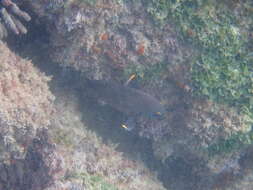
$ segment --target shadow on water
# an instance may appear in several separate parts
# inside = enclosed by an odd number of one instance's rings
[[[139,137],[133,133],[127,131],[121,127],[121,122],[124,121],[124,115],[107,106],[101,105],[93,99],[86,96],[84,90],[80,93],[79,85],[81,85],[80,79],[76,71],[68,68],[62,68],[57,64],[52,62],[48,57],[48,41],[49,34],[45,31],[44,26],[40,24],[38,25],[32,23],[28,26],[29,34],[22,37],[12,37],[8,39],[8,43],[11,49],[23,57],[31,59],[33,62],[41,71],[46,73],[46,75],[53,76],[53,79],[50,84],[51,91],[54,93],[58,88],[73,93],[78,97],[80,110],[83,114],[83,120],[89,128],[102,138],[105,143],[112,143],[118,145],[116,149],[121,152],[130,159],[143,161],[143,163],[153,171],[157,173],[159,178],[168,189],[184,190],[198,189],[200,188],[194,188],[195,184],[191,186],[189,181],[195,182],[198,181],[193,174],[191,164],[187,163],[180,159],[168,160],[163,164],[154,157],[150,141]]]

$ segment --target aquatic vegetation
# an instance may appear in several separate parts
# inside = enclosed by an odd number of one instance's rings
[[[252,111],[253,107],[252,94],[253,87],[252,82],[252,56],[250,56],[250,51],[247,44],[248,38],[248,34],[245,29],[249,26],[241,26],[240,24],[242,17],[237,18],[234,12],[222,2],[211,3],[210,1],[187,1],[183,0],[177,1],[169,1],[163,0],[155,1],[151,0],[150,6],[148,7],[148,11],[158,23],[163,23],[169,19],[170,21],[174,22],[177,27],[177,30],[181,31],[181,38],[193,44],[198,52],[196,57],[193,58],[192,63],[192,69],[191,69],[194,92],[199,95],[203,95],[216,102],[220,102],[241,108],[245,106]],[[248,1],[244,6],[250,6]]]
[[[207,149],[209,157],[210,156],[212,156],[223,153],[224,154],[229,153],[251,144],[253,143],[253,131],[251,131],[247,133],[242,133],[240,132],[231,136],[230,138],[225,140],[223,139],[216,143],[212,145],[210,145]]]
[[[84,173],[72,173],[65,177],[68,179],[81,179],[82,181],[82,185],[86,187],[87,189],[98,190],[117,190],[118,188],[107,182],[100,176],[96,175],[92,175],[82,172]]]
[[[181,35],[177,36],[182,40],[192,44],[195,48],[196,55],[194,55],[191,61],[191,75],[193,94],[206,97],[212,101],[235,107],[248,118],[246,122],[250,126],[253,122],[253,81],[252,62],[253,60],[251,42],[252,44],[251,33],[251,27],[253,22],[252,15],[253,4],[249,1],[242,2],[232,1],[227,6],[226,1],[206,1],[200,0],[196,1],[190,0],[179,0],[175,1],[159,0],[150,0],[147,10],[159,27],[163,27],[166,22],[173,23],[176,31]],[[227,139],[223,139],[207,148],[210,155],[225,152],[229,152],[248,144],[253,144],[252,132],[245,133],[239,132]],[[238,9],[235,11],[235,6]]]
[[[81,3],[86,3],[90,5],[95,5],[97,1],[98,0],[77,0]]]
[[[95,0],[75,0],[78,1],[80,3],[84,3],[89,5],[92,6],[97,5],[95,4],[100,3],[103,1]],[[122,3],[122,0],[114,0],[116,4],[117,3]]]
[[[135,74],[140,80],[140,82],[144,82],[142,83],[153,81],[161,78],[164,73],[166,65],[168,65],[164,62],[159,62],[161,63],[151,64],[147,64],[149,63],[144,64],[130,65],[124,69],[124,78],[128,78],[130,75]]]
[[[64,145],[67,148],[73,148],[74,145],[73,141],[75,141],[69,136],[69,132],[65,131],[61,129],[58,129],[56,134],[58,134],[54,136],[53,139],[55,143]]]
[[[151,0],[147,9],[147,10],[159,24],[163,24],[167,19],[169,12],[172,7],[170,7],[170,2],[166,0],[161,0],[155,1],[157,0]]]

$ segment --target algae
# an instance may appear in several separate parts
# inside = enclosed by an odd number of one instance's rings
[[[162,28],[166,22],[170,22],[174,24],[176,30],[179,34],[178,38],[192,45],[197,53],[191,60],[191,87],[195,96],[205,97],[209,100],[234,107],[241,113],[248,117],[247,124],[250,127],[253,123],[253,84],[252,59],[253,61],[251,42],[252,44],[251,34],[253,19],[252,15],[253,6],[252,2],[247,0],[243,3],[232,1],[228,5],[226,1],[218,1],[200,0],[196,1],[190,0],[174,0],[170,1],[164,0],[150,0],[146,10],[152,17],[156,25]],[[215,154],[223,152],[230,152],[247,144],[253,144],[252,132],[242,133],[232,134],[229,139],[223,139],[207,148],[210,154]]]
[[[83,172],[84,173],[72,173],[65,177],[67,178],[63,180],[76,179],[81,179],[82,183],[83,186],[90,190],[118,190],[118,188],[111,184],[105,181],[101,176],[95,175],[91,175],[87,173]]]

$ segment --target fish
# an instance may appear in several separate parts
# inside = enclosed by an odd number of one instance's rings
[[[87,80],[88,89],[92,92],[92,94],[94,97],[103,101],[108,105],[114,109],[130,117],[136,117],[140,116],[150,118],[161,118],[161,116],[165,114],[166,110],[159,100],[153,96],[145,92],[138,89],[133,88],[127,85],[123,85],[119,83],[113,81],[99,80]],[[131,123],[132,126],[135,122],[131,120],[124,122],[127,123]],[[125,129],[129,125],[123,124]]]

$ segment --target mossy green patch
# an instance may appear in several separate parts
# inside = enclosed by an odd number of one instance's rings
[[[225,140],[223,139],[216,143],[211,145],[206,149],[208,153],[209,156],[212,156],[223,153],[224,154],[229,153],[244,147],[253,143],[253,131],[251,131],[247,133],[242,133],[240,132],[231,136],[230,138]]]
[[[150,4],[147,10],[159,23],[162,23],[169,19],[174,22],[180,32],[181,30],[181,38],[193,44],[198,52],[197,56],[192,61],[192,79],[195,92],[197,94],[206,96],[212,100],[218,102],[227,103],[233,106],[237,106],[241,108],[245,106],[253,111],[253,103],[252,99],[253,91],[252,67],[253,65],[252,60],[253,60],[247,45],[248,37],[240,25],[240,20],[233,15],[236,14],[221,2],[198,0],[199,1],[187,0],[173,0],[175,1],[160,0],[156,1],[150,0]]]
[[[134,65],[130,65],[125,69],[124,70],[124,78],[126,79],[133,74],[137,74],[136,75],[140,80],[140,81],[144,83],[157,80],[164,74],[165,68],[167,66],[166,62],[158,62],[160,63],[148,64],[150,63]]]
[[[82,183],[87,189],[92,190],[118,190],[118,188],[111,184],[106,182],[103,178],[103,177],[96,175],[91,175],[87,173],[72,173],[65,177],[68,179],[81,179]],[[65,178],[64,180],[66,180]]]
[[[235,12],[225,5],[225,3],[220,1],[198,0],[148,0],[147,11],[161,27],[167,21],[174,23],[175,29],[180,32],[179,38],[185,41],[192,43],[196,50],[196,55],[192,60],[191,68],[192,78],[192,84],[195,94],[208,97],[211,101],[226,103],[230,105],[238,107],[240,109],[245,106],[253,112],[253,102],[252,98],[253,92],[252,65],[253,67],[252,59],[253,60],[252,52],[248,47],[248,30],[251,26],[240,24],[244,17],[236,17]],[[146,76],[142,73],[152,73],[152,69],[137,66],[136,71],[142,76]],[[245,10],[250,10],[251,4],[247,1]],[[247,18],[247,23],[253,24],[253,21]],[[250,14],[245,13],[245,17],[250,17]]]
[[[88,5],[92,6],[96,5],[97,2],[104,2],[100,0],[75,0],[78,1],[80,3],[88,4]],[[114,2],[119,4],[124,3],[122,1],[124,0],[113,0]]]
[[[195,47],[196,55],[191,62],[192,87],[196,95],[207,97],[213,101],[235,107],[242,113],[248,116],[248,125],[253,125],[253,54],[252,37],[253,13],[253,2],[248,0],[243,2],[233,1],[229,1],[229,5],[226,1],[196,0],[149,0],[147,10],[154,19],[154,20],[161,28],[165,22],[174,23],[175,29],[180,34],[177,38],[190,43]],[[220,141],[216,144],[209,147],[210,154],[224,152],[228,152],[240,147],[245,144],[252,143],[252,132],[247,133],[240,133],[232,135],[229,139]],[[236,11],[234,7],[238,8]]]
[[[54,133],[53,139],[56,144],[60,144],[65,146],[67,148],[72,148],[74,146],[74,142],[72,138],[71,137],[69,132],[62,129],[57,129],[57,132]]]
[[[95,5],[97,1],[98,0],[77,0],[81,3],[84,3],[90,5]]]

